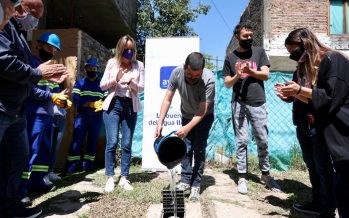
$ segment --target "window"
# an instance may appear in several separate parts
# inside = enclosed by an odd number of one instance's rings
[[[330,0],[330,34],[348,34],[349,32],[349,16],[348,11],[349,13],[348,6],[348,2],[349,0]]]

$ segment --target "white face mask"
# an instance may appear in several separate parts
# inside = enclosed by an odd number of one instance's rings
[[[29,14],[25,12],[23,18],[16,18],[16,20],[21,30],[28,31],[32,30],[37,27],[39,20],[39,19],[30,14]]]

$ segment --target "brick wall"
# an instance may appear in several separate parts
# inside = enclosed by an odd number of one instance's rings
[[[264,35],[264,46],[270,55],[288,55],[288,54],[284,46],[284,40],[291,31],[297,28],[304,27],[308,28],[316,34],[322,42],[328,45],[332,45],[328,33],[328,13],[329,7],[328,0],[265,0],[264,16],[265,20],[264,25],[267,30]]]
[[[323,33],[327,34],[328,30],[328,0],[270,0],[268,5],[266,3],[267,10],[270,14],[271,20],[271,35],[277,35],[290,32],[294,29],[301,27],[306,27],[317,33]]]
[[[108,60],[112,57],[112,53],[107,48],[90,36],[83,31],[80,30],[78,34],[80,35],[81,39],[81,46],[79,50],[80,54],[79,62],[78,65],[78,69],[77,78],[85,77],[84,72],[84,64],[87,59],[91,57],[97,57],[101,66],[99,71],[104,72],[105,67]]]

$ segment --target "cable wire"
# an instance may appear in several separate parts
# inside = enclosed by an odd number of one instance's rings
[[[226,27],[228,28],[229,32],[233,33],[231,28],[230,27],[228,23],[225,19],[216,5],[213,0],[210,0],[212,4],[217,11],[220,17],[223,21]]]

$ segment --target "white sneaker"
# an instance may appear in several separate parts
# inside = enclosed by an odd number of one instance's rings
[[[237,188],[239,193],[242,194],[247,194],[248,190],[247,189],[247,180],[244,178],[239,178],[238,182],[238,186]]]
[[[127,177],[122,176],[120,179],[119,183],[118,185],[127,191],[131,191],[135,188],[133,188],[131,184],[130,186],[130,181],[125,178]]]
[[[194,202],[199,201],[200,197],[200,187],[192,187],[191,190],[190,197],[189,195],[189,200]]]
[[[47,175],[49,180],[52,182],[54,182],[62,179],[61,178],[60,176],[59,176],[53,172],[49,172]]]
[[[115,182],[113,178],[114,177],[109,177],[106,183],[105,188],[105,192],[106,192],[108,193],[113,191],[115,186]]]

